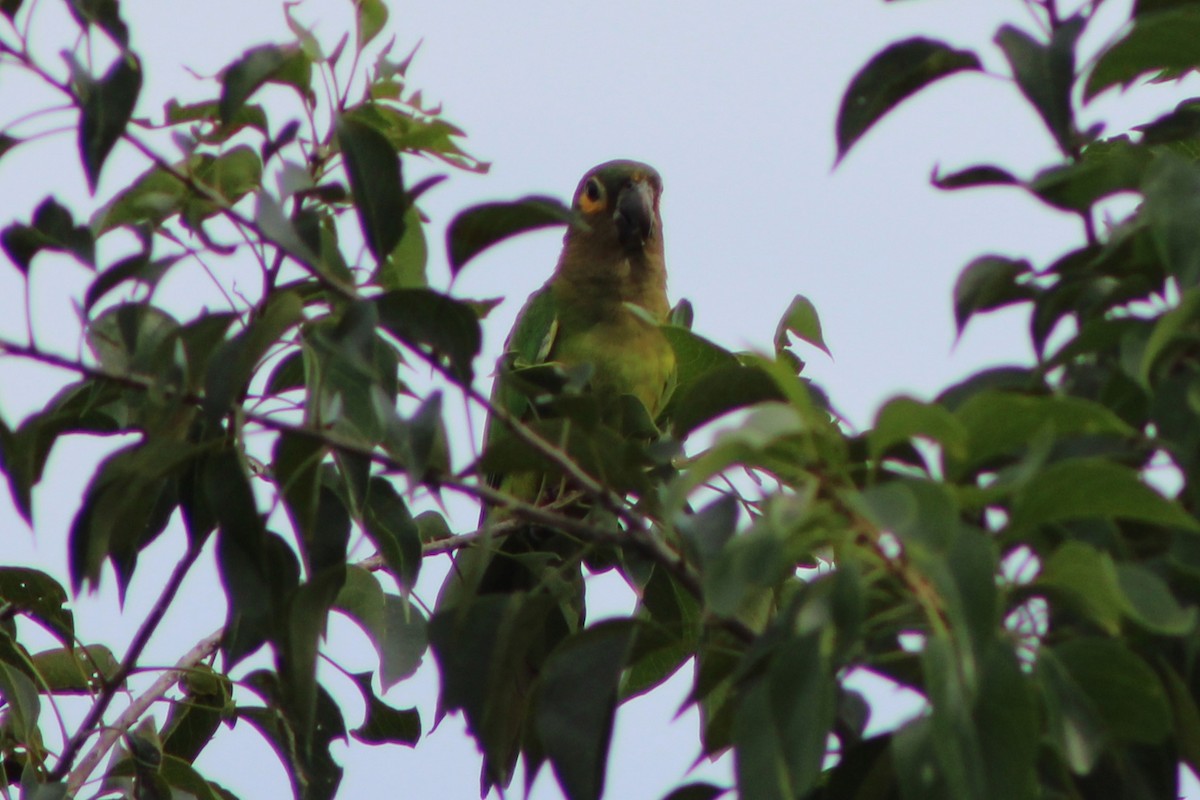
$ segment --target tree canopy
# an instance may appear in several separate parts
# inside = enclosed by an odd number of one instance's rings
[[[527,775],[549,766],[569,800],[602,796],[616,707],[690,668],[704,756],[732,753],[736,786],[682,782],[669,799],[1177,797],[1180,764],[1200,771],[1196,608],[1200,576],[1200,97],[1124,131],[1079,122],[1092,100],[1145,81],[1181,81],[1200,65],[1200,1],[1136,0],[1120,33],[1085,60],[1077,49],[1103,2],[1022,1],[993,39],[1010,79],[1058,147],[1057,158],[1031,177],[985,162],[931,177],[941,190],[1007,186],[1078,219],[1078,242],[1048,264],[992,252],[965,264],[952,295],[958,329],[1002,306],[1027,308],[1034,363],[976,372],[927,401],[899,395],[880,407],[869,430],[855,431],[806,374],[801,347],[826,348],[816,307],[798,294],[775,327],[771,352],[731,352],[694,331],[684,303],[662,327],[680,367],[671,400],[656,420],[636,401],[603,410],[579,376],[551,365],[519,372],[524,391],[553,414],[531,423],[490,402],[480,340],[494,302],[431,284],[423,196],[449,175],[486,171],[456,126],[407,79],[412,54],[380,37],[389,15],[383,0],[353,0],[356,24],[328,51],[284,6],[294,39],[250,48],[214,78],[209,100],[151,111],[138,105],[146,77],[117,0],[65,0],[80,35],[64,81],[27,36],[36,1],[0,0],[0,74],[24,74],[53,89],[69,107],[81,171],[94,191],[118,148],[141,159],[140,173],[83,218],[51,195],[0,231],[9,266],[27,279],[46,253],[68,254],[95,274],[76,302],[86,349],[72,358],[29,338],[0,342],[0,355],[60,369],[72,381],[36,414],[0,421],[0,464],[15,506],[36,533],[32,494],[58,441],[83,434],[121,442],[93,471],[70,524],[66,587],[41,570],[0,564],[0,797],[233,797],[195,761],[224,724],[252,726],[277,753],[297,798],[333,798],[343,774],[332,747],[349,736],[369,746],[418,746],[431,721],[384,698],[430,657],[440,670],[439,713],[461,714],[488,760],[505,761],[513,729]],[[835,124],[838,159],[906,99],[949,76],[984,77],[982,54],[919,35],[885,46],[849,83]],[[470,597],[447,611],[412,591],[428,558],[496,548],[524,525],[558,533],[563,565],[522,590]],[[464,208],[448,225],[444,247],[453,277],[492,245],[532,229],[582,224],[559,199],[535,195]],[[144,652],[198,558],[215,552],[226,624],[196,634],[173,668],[145,663]],[[121,654],[76,623],[70,598],[105,578],[124,590],[147,568],[161,575],[159,594]],[[359,625],[379,655],[373,671],[346,674],[367,710],[356,728],[317,669],[340,658],[323,636],[334,613]],[[569,576],[615,571],[639,598],[631,614],[572,627],[555,624]],[[925,698],[924,712],[891,731],[867,733],[870,700],[846,684],[857,669],[879,674]],[[226,299],[222,309],[161,303],[156,288],[179,275],[208,276]],[[453,531],[438,505],[451,496],[507,510],[502,522]],[[551,474],[565,489],[549,504],[522,500],[488,475]],[[34,108],[0,132],[0,159],[15,159],[46,130]],[[499,432],[482,449],[450,408],[458,399],[490,413]],[[166,569],[141,557],[159,537],[175,537],[183,555]],[[409,166],[417,159],[443,164],[446,175],[412,181]],[[263,103],[265,90],[283,88],[291,106]],[[513,720],[512,692],[530,696]],[[377,555],[351,556],[362,538]]]

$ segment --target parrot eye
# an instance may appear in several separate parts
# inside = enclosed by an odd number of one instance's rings
[[[604,189],[602,184],[598,178],[593,176],[586,183],[579,199],[581,209],[586,213],[593,213],[603,208]]]

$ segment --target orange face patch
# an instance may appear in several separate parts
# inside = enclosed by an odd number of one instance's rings
[[[578,198],[578,205],[585,214],[592,214],[604,210],[606,206],[606,193],[603,185],[597,176],[592,176],[585,184]]]

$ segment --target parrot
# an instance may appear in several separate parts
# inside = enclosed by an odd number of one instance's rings
[[[568,227],[557,266],[547,282],[527,299],[508,336],[490,403],[527,422],[541,415],[531,395],[506,378],[523,367],[555,365],[564,373],[587,376],[584,392],[592,394],[600,410],[611,409],[630,396],[642,404],[650,420],[658,418],[669,400],[676,373],[675,352],[660,327],[670,316],[660,200],[663,180],[654,168],[636,160],[612,160],[590,169],[579,182],[571,202],[576,221]],[[537,738],[528,736],[532,689],[540,666],[556,643],[584,625],[580,544],[564,535],[532,526],[497,539],[486,537],[459,553],[440,594],[431,637],[443,669],[443,705],[465,709],[468,727],[483,750],[482,795],[493,785],[508,786],[521,750],[538,754]],[[531,470],[488,480],[494,487],[525,502],[543,505],[556,499],[556,478]],[[504,433],[502,423],[489,417],[484,430],[485,449]],[[483,509],[481,531],[507,517],[503,508]],[[488,644],[468,640],[472,631],[486,632]],[[522,603],[507,605],[519,593]]]

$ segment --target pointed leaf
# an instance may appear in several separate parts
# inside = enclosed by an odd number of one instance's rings
[[[470,260],[484,250],[512,236],[531,230],[572,223],[574,213],[555,198],[543,196],[528,196],[514,201],[481,204],[462,211],[451,222],[446,232],[447,249],[452,275],[456,275]]]
[[[893,108],[905,99],[938,80],[964,70],[981,70],[981,62],[971,51],[957,50],[942,42],[920,37],[915,37],[891,45],[873,57],[854,77],[842,100],[837,121],[837,160],[841,160],[857,140]]]
[[[94,242],[92,234],[87,226],[75,226],[71,213],[51,197],[46,197],[35,210],[31,224],[27,226],[14,223],[0,232],[0,245],[22,273],[27,275],[32,258],[41,250],[52,250],[70,253],[83,263],[91,267],[94,262]]]
[[[832,356],[823,339],[821,325],[816,308],[808,298],[802,295],[796,295],[778,323],[775,334],[774,343],[777,352],[784,350],[789,346],[788,333],[792,334]]]
[[[81,102],[81,111],[78,138],[79,149],[90,189],[95,192],[101,169],[113,147],[122,135],[133,113],[142,86],[142,74],[140,63],[135,56],[128,52],[120,56],[99,82],[86,79],[81,72],[76,75]]]
[[[367,707],[363,724],[349,733],[357,740],[371,745],[388,743],[413,746],[420,740],[421,724],[420,715],[416,708],[396,709],[383,702],[372,690],[370,673],[359,673],[351,676],[363,697]]]
[[[1074,17],[1055,27],[1050,43],[1042,43],[1017,28],[1006,25],[996,34],[996,41],[1008,59],[1018,86],[1041,117],[1057,143],[1064,152],[1071,152],[1073,132],[1073,118],[1070,100],[1071,88],[1075,79],[1075,44],[1084,27],[1084,18]]]
[[[1200,67],[1200,10],[1191,3],[1156,13],[1139,14],[1134,18],[1132,27],[1124,37],[1100,54],[1085,86],[1084,99],[1088,101],[1115,84],[1125,89],[1143,74],[1167,70],[1183,72]]]
[[[967,265],[959,275],[954,288],[954,301],[957,332],[961,335],[969,319],[977,313],[996,309],[1035,297],[1033,288],[1018,281],[1021,277],[1032,275],[1032,268],[1028,261],[991,255],[978,258]]]
[[[390,142],[372,126],[353,117],[342,115],[337,121],[337,135],[364,237],[377,262],[382,262],[396,247],[403,237],[408,200],[403,189],[399,155]]]

